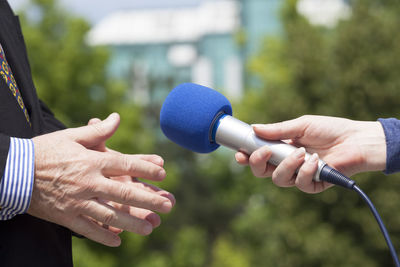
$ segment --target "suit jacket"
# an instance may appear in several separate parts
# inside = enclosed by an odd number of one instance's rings
[[[0,0],[0,42],[5,52],[8,61],[31,119],[32,127],[28,124],[20,107],[1,76],[0,79],[0,180],[3,175],[9,148],[10,137],[31,138],[35,136],[65,128],[53,115],[47,107],[38,99],[32,79],[25,46],[18,19],[13,13],[6,0]],[[7,221],[0,221],[0,266],[72,266],[71,237],[71,232],[67,229],[58,225],[24,214]]]

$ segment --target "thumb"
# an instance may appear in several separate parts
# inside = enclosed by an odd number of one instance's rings
[[[98,144],[97,144],[92,147],[89,148],[92,149],[96,151],[105,152],[107,151],[106,145],[105,143],[107,142],[103,141]],[[93,118],[89,120],[88,125],[93,125],[98,123],[102,121],[101,120],[97,118]]]
[[[97,118],[93,118],[89,120],[88,125],[91,125],[96,124],[100,122],[101,122],[101,120]]]
[[[94,123],[90,123],[89,125],[77,128],[68,129],[70,130],[69,134],[73,140],[88,148],[91,148],[103,142],[104,142],[112,136],[118,128],[120,121],[120,116],[116,113],[111,113],[105,120]]]
[[[301,138],[304,134],[306,128],[309,123],[301,118],[295,119],[277,123],[269,124],[253,124],[253,129],[257,136],[266,139],[271,140],[275,140],[294,139]]]

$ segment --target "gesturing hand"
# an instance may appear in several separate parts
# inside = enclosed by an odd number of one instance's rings
[[[260,148],[249,156],[239,152],[236,155],[236,160],[243,165],[249,164],[254,175],[260,177],[272,177],[273,182],[277,185],[283,187],[296,186],[304,192],[313,193],[321,192],[332,185],[325,182],[314,182],[312,178],[317,169],[318,156],[330,165],[348,176],[365,171],[384,170],[386,162],[386,143],[383,129],[379,122],[372,122],[356,121],[340,118],[308,115],[292,120],[274,124],[262,125],[254,125],[254,132],[262,138],[270,140],[284,140],[300,148],[284,160],[276,167],[267,163],[271,155],[271,151],[266,147]],[[316,153],[304,163],[305,153],[304,147],[310,153]],[[296,176],[295,169],[299,169]]]
[[[114,228],[122,229],[144,235],[150,234],[153,228],[159,223],[159,219],[153,215],[153,211],[165,213],[170,211],[174,203],[173,196],[168,193],[138,182],[134,183],[126,183],[125,181],[108,179],[119,176],[139,177],[155,181],[160,181],[165,178],[166,173],[162,166],[162,159],[154,155],[130,155],[109,151],[95,151],[91,149],[103,143],[114,134],[119,124],[119,118],[118,114],[112,114],[105,120],[95,124],[77,128],[73,128],[36,137],[33,140],[35,148],[35,178],[29,214],[64,226],[97,242],[110,246],[118,246],[121,241],[117,233],[111,229],[107,229],[100,224],[109,225]],[[108,200],[121,205],[127,205],[133,209],[125,210],[108,204]]]
[[[149,210],[134,207],[127,205],[122,205],[118,203],[110,201],[106,201],[107,204],[112,206],[115,208],[128,213],[135,217],[148,221],[152,224],[153,228],[158,227],[161,222],[160,218],[156,213]],[[168,198],[175,204],[175,199],[173,195],[168,192],[157,187],[140,181],[137,178],[126,175],[124,176],[120,176],[110,177],[110,179],[134,185],[144,190],[164,196]],[[163,167],[164,161],[160,156],[156,155],[136,155],[142,159],[148,161]],[[115,151],[106,147],[105,140],[94,146],[89,149],[104,152],[119,153]],[[109,229],[114,232],[118,234],[124,230],[100,223],[104,227]],[[93,125],[102,121],[98,118],[94,118],[89,121],[88,125]]]

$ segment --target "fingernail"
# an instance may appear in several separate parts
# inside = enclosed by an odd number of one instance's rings
[[[115,237],[114,235],[111,246],[116,247],[120,246],[121,244],[121,240],[117,234]]]
[[[144,234],[148,235],[149,234],[153,231],[153,229],[152,225],[149,224],[151,223],[147,224],[143,227]]]
[[[163,203],[162,206],[162,210],[165,212],[169,212],[172,208],[172,203],[169,201],[167,201]]]
[[[162,158],[158,158],[160,159],[157,159],[157,164],[159,164],[161,166],[165,165],[164,164],[164,160]]]
[[[251,126],[254,128],[262,129],[266,129],[270,128],[270,125],[266,124],[252,124]]]
[[[163,169],[161,169],[158,173],[158,178],[160,179],[164,179],[166,176],[166,171]]]
[[[112,114],[109,114],[105,120],[106,120],[112,117],[114,113],[110,113]]]
[[[312,154],[312,155],[309,159],[310,163],[314,163],[318,161],[319,158],[317,153],[316,153]]]
[[[146,217],[147,222],[148,220],[152,225],[153,229],[159,226],[161,222],[161,221],[158,215],[154,213],[150,214]]]
[[[173,194],[169,193],[165,194],[162,194],[162,196],[168,198],[171,202],[173,207],[175,205],[176,201],[176,200]]]
[[[117,116],[119,115],[115,112],[112,113],[104,120],[113,119]]]
[[[304,147],[300,147],[302,148],[299,148],[296,150],[294,155],[298,158],[301,158],[305,156],[305,152],[306,152]]]

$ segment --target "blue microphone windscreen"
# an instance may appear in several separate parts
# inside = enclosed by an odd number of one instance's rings
[[[227,98],[220,93],[210,88],[195,84],[187,83],[178,86],[169,93],[161,109],[160,118],[160,123],[162,131],[169,139],[187,149],[200,153],[208,153],[213,151],[220,146],[216,143],[210,141],[210,129],[216,116],[222,112],[232,116],[232,108],[230,103]]]

